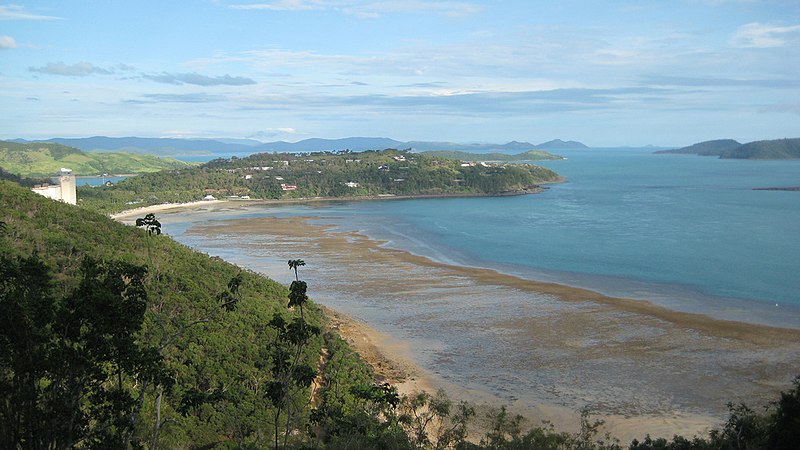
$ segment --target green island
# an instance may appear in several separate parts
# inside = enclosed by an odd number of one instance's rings
[[[128,174],[154,172],[170,169],[175,169],[191,167],[196,164],[188,163],[171,158],[162,158],[152,155],[121,152],[84,152],[76,148],[56,143],[46,142],[17,143],[4,141],[0,141],[0,166],[9,172],[28,177],[48,177],[59,171],[63,167],[69,168],[77,175]]]
[[[78,197],[84,206],[103,212],[114,212],[134,207],[163,203],[182,203],[208,199],[229,198],[251,200],[352,199],[445,196],[509,195],[539,192],[542,184],[561,181],[561,176],[549,169],[531,164],[506,164],[469,162],[400,150],[388,149],[377,151],[352,152],[276,153],[260,153],[243,158],[217,159],[197,167],[171,170],[131,177],[113,186],[78,188]]]
[[[787,159],[800,159],[800,137],[791,139],[765,140],[743,144],[731,139],[714,140],[697,143],[690,146],[676,149],[656,151],[660,154],[694,154],[702,156],[716,156],[722,159],[745,159],[764,160]]]
[[[0,181],[0,442],[0,448],[373,449],[625,449],[612,437],[600,434],[602,423],[582,412],[580,431],[570,433],[557,430],[552,424],[528,426],[523,417],[509,413],[505,408],[492,409],[479,418],[473,404],[451,401],[444,392],[400,394],[346,343],[322,308],[308,298],[318,288],[302,282],[303,259],[287,261],[295,280],[288,287],[219,259],[193,251],[162,234],[162,225],[152,213],[136,219],[136,227],[123,225],[93,211],[47,199],[11,180],[20,178],[3,172]],[[731,405],[728,421],[705,437],[663,439],[646,436],[627,445],[632,450],[677,449],[791,448],[800,438],[800,379],[763,413],[742,405]]]

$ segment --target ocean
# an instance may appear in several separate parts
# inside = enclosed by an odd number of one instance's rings
[[[713,318],[800,329],[800,192],[753,189],[800,186],[800,161],[760,161],[726,160],[688,155],[654,155],[650,149],[590,149],[559,152],[566,160],[537,162],[568,178],[539,194],[525,196],[368,201],[210,208],[160,216],[164,231],[182,243],[288,283],[292,277],[285,260],[301,258],[308,264],[300,271],[313,299],[370,325],[407,346],[415,363],[461,395],[509,405],[527,414],[544,403],[571,411],[586,406],[603,415],[669,417],[678,422],[698,414],[713,421],[723,419],[728,401],[768,401],[795,376],[800,350],[791,332],[762,338],[757,330],[747,335],[731,334],[725,322],[685,322],[683,317],[644,312],[608,301],[559,300],[558,294],[542,293],[524,283],[529,279],[585,288],[610,296],[641,300],[676,311],[698,313]],[[280,221],[297,217],[308,218],[309,227]]]

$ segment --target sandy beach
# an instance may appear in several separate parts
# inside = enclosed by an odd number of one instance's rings
[[[115,215],[115,219],[128,222],[148,212],[157,212],[168,233],[169,222],[198,220],[185,234],[204,248],[285,283],[285,260],[301,256],[307,261],[303,278],[309,281],[312,297],[327,309],[333,326],[373,366],[380,377],[398,385],[401,391],[445,389],[454,399],[465,399],[484,407],[505,405],[528,418],[533,425],[547,419],[566,431],[577,428],[578,409],[585,407],[607,422],[607,430],[624,442],[645,436],[702,435],[725,420],[727,402],[745,402],[752,406],[765,404],[786,388],[800,365],[800,330],[716,320],[702,315],[672,311],[643,300],[610,297],[588,290],[518,278],[488,269],[448,265],[388,247],[357,232],[340,232],[300,217],[279,218],[265,217],[203,224],[207,218],[224,219],[226,213],[247,207],[237,202],[202,202],[188,205],[164,205]]]

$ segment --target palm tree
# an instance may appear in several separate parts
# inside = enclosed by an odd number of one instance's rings
[[[296,259],[292,260],[289,260],[288,263],[290,270],[294,270],[295,274],[295,280],[299,282],[298,271],[298,267],[303,266],[305,266],[305,262],[301,259]]]

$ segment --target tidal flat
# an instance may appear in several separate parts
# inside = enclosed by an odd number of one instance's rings
[[[307,263],[300,272],[314,301],[351,318],[357,326],[349,331],[374,328],[370,343],[391,360],[403,361],[400,378],[413,378],[417,387],[445,389],[451,397],[489,406],[505,405],[530,419],[530,425],[549,419],[560,429],[575,429],[582,408],[607,421],[607,430],[624,442],[645,436],[700,435],[725,421],[728,402],[764,405],[789,386],[800,364],[800,330],[714,319],[703,315],[673,311],[641,299],[615,298],[578,288],[520,278],[488,269],[446,264],[393,248],[356,231],[341,231],[319,223],[324,214],[312,217],[258,217],[224,220],[239,208],[223,203],[161,213],[163,224],[185,224],[174,231],[176,240],[286,283],[292,278],[285,261],[302,257]]]

